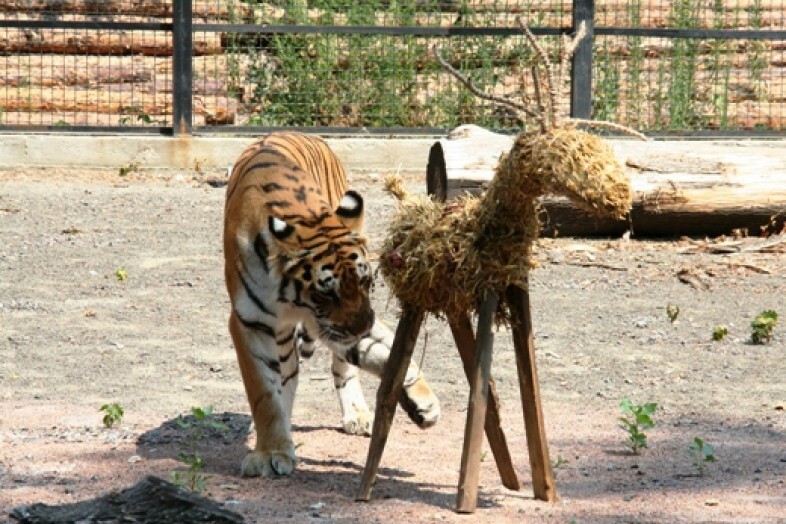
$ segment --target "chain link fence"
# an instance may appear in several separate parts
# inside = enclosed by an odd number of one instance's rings
[[[434,47],[485,92],[534,103],[530,70],[535,58],[517,27],[517,16],[534,28],[545,49],[557,53],[560,34],[574,31],[574,1],[415,0],[354,2],[346,0],[194,0],[188,4],[191,42],[190,66],[185,84],[174,63],[173,19],[179,0],[5,0],[0,5],[0,128],[8,130],[48,129],[98,131],[166,132],[173,129],[178,104],[187,104],[189,125],[196,133],[257,133],[264,129],[294,126],[327,132],[439,132],[467,122],[498,130],[516,130],[523,124],[508,110],[474,97],[438,65],[431,52]],[[577,97],[588,102],[593,118],[624,123],[649,132],[783,132],[786,113],[786,0],[599,0],[594,3],[591,70],[574,72],[574,98],[563,100],[567,112]],[[178,80],[189,88],[176,98]],[[586,82],[575,83],[575,75],[583,74]]]

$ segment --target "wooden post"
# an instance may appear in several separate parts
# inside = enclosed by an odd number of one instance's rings
[[[585,23],[586,35],[578,44],[572,57],[571,80],[570,116],[574,118],[590,119],[592,115],[592,66],[594,39],[594,0],[573,0],[573,31],[578,32],[580,24]]]
[[[486,416],[493,342],[492,323],[499,299],[493,291],[487,291],[479,310],[477,333],[477,345],[474,357],[473,368],[469,377],[470,392],[458,488],[457,509],[458,513],[472,513],[476,510],[482,440]]]
[[[514,349],[516,356],[529,457],[532,472],[533,490],[536,499],[553,502],[557,497],[552,468],[549,455],[540,397],[539,384],[536,365],[534,341],[528,290],[511,285],[506,291],[507,301],[511,312]]]
[[[403,305],[403,311],[395,335],[389,359],[382,377],[377,394],[377,403],[371,441],[365,467],[356,500],[361,501],[369,501],[379,465],[391,426],[399,398],[403,389],[403,384],[422,322],[425,314],[422,310],[416,309]]]
[[[193,49],[192,18],[192,0],[173,0],[173,69],[172,73],[173,85],[172,93],[173,101],[173,135],[178,136],[190,135],[192,131],[193,75],[192,59]]]
[[[521,489],[520,480],[513,466],[512,460],[506,438],[501,426],[501,418],[499,412],[499,400],[493,378],[490,375],[488,386],[488,403],[485,424],[485,433],[494,457],[503,485],[509,489],[517,491]],[[462,361],[466,376],[469,380],[472,374],[472,366],[474,361],[476,343],[469,316],[465,313],[454,318],[449,318],[449,324]]]

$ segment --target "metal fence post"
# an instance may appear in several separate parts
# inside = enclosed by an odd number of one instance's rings
[[[193,83],[192,60],[193,45],[192,24],[192,0],[173,0],[173,27],[172,32],[173,56],[173,132],[175,136],[192,134],[192,87]]]
[[[594,0],[573,0],[573,32],[577,31],[583,21],[586,25],[586,35],[578,45],[572,58],[571,79],[571,104],[570,109],[571,117],[576,118],[589,119],[592,115],[592,71],[594,36]]]

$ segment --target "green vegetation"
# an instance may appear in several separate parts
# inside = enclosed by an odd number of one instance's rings
[[[299,126],[449,128],[468,122],[499,130],[518,128],[521,124],[504,111],[477,98],[442,72],[429,51],[435,44],[455,67],[466,73],[479,88],[497,94],[532,98],[533,88],[529,74],[532,61],[520,35],[442,37],[410,35],[400,36],[357,33],[281,33],[261,35],[227,33],[223,38],[227,66],[206,75],[224,74],[229,96],[236,98],[249,125],[272,126]],[[729,129],[742,126],[732,105],[742,100],[764,101],[767,97],[764,81],[769,63],[768,42],[684,38],[600,37],[595,40],[593,71],[593,118],[620,122],[647,130]],[[228,0],[228,19],[232,23],[305,26],[514,27],[517,13],[501,5],[479,10],[466,1],[454,2],[448,11],[441,0],[348,2],[344,0],[283,0],[272,5],[258,0]],[[665,27],[687,29],[763,28],[766,15],[762,0],[751,0],[746,6],[732,8],[722,0],[699,3],[692,0],[674,0],[665,15]],[[596,26],[661,27],[642,0],[631,0],[610,14],[599,11]],[[561,4],[537,5],[529,1],[519,8],[530,13],[528,23],[533,26],[554,26],[557,20],[568,21]],[[559,46],[555,37],[540,37],[548,52],[556,52]]]
[[[649,403],[641,405],[634,404],[627,398],[623,398],[620,403],[620,408],[625,416],[619,418],[620,426],[628,434],[626,442],[628,446],[634,454],[639,454],[642,449],[647,447],[647,436],[645,431],[654,427],[654,423],[651,417],[655,412],[657,405],[656,403]]]
[[[699,476],[704,476],[706,472],[706,465],[712,462],[716,462],[716,458],[714,454],[714,448],[699,437],[695,437],[693,441],[687,448],[686,453],[691,459],[693,465],[696,471]]]
[[[714,341],[721,341],[727,336],[728,332],[728,328],[724,325],[717,325],[713,330],[712,337]]]
[[[204,474],[203,470],[205,465],[204,458],[198,453],[198,448],[209,429],[223,431],[229,428],[224,424],[211,420],[212,407],[200,408],[195,406],[191,410],[192,420],[187,421],[181,417],[177,420],[177,425],[188,433],[186,441],[187,449],[178,455],[178,459],[189,467],[184,470],[170,472],[173,483],[180,487],[199,493],[204,491],[206,482],[210,477]]]
[[[116,279],[121,282],[123,282],[127,280],[128,276],[127,272],[123,267],[116,269],[114,274]]]
[[[670,322],[673,323],[677,320],[678,316],[679,316],[680,310],[679,306],[672,304],[668,304],[666,308],[666,312]]]
[[[124,410],[120,404],[116,403],[102,405],[99,410],[104,413],[102,421],[104,426],[107,428],[111,428],[120,424],[124,415]]]
[[[752,330],[751,339],[754,344],[763,344],[767,343],[771,340],[773,331],[777,323],[778,313],[773,310],[765,310],[755,317],[751,324]]]

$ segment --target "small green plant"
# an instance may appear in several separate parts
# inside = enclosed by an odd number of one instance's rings
[[[124,414],[124,410],[120,404],[116,403],[102,405],[99,410],[105,414],[102,421],[106,428],[111,428],[121,423]]]
[[[117,269],[116,269],[114,274],[117,280],[121,282],[126,281],[128,277],[127,271],[123,268],[122,267]]]
[[[724,325],[717,325],[713,330],[712,337],[714,341],[722,341],[728,334],[728,328]]]
[[[555,462],[554,467],[555,469],[560,467],[563,465],[568,463],[569,461],[565,459],[560,455],[559,454]]]
[[[651,417],[655,412],[657,405],[656,403],[649,403],[641,405],[633,404],[629,398],[623,398],[620,402],[620,408],[625,416],[619,418],[620,427],[628,433],[628,437],[626,442],[628,446],[634,454],[639,454],[642,449],[647,447],[647,436],[644,431],[653,427],[654,423]]]
[[[189,467],[184,471],[174,471],[170,474],[174,485],[199,493],[204,491],[206,482],[210,477],[205,475],[203,471],[205,464],[204,460],[199,454],[197,449],[199,444],[203,439],[207,431],[212,429],[224,431],[229,428],[225,425],[210,419],[213,411],[211,407],[201,408],[192,406],[191,413],[194,421],[187,421],[180,417],[176,422],[179,427],[187,431],[188,435],[186,442],[189,450],[179,453],[178,459]]]
[[[716,462],[716,458],[714,454],[714,447],[699,437],[695,437],[693,441],[687,448],[686,453],[691,459],[694,466],[699,476],[704,476],[706,472],[706,465],[712,462]]]
[[[771,340],[773,331],[777,323],[778,313],[773,310],[765,310],[757,315],[754,319],[751,325],[752,329],[752,333],[751,337],[754,344],[763,344],[767,343]]]
[[[210,477],[203,473],[204,461],[202,457],[197,454],[190,454],[182,452],[178,455],[178,459],[189,467],[184,471],[171,471],[172,482],[179,487],[187,489],[193,492],[200,493],[204,491],[207,481]]]
[[[135,162],[131,163],[127,165],[119,167],[119,176],[123,177],[128,175],[129,174],[138,170],[140,166]]]
[[[666,308],[667,315],[671,323],[674,323],[679,315],[680,311],[679,305],[668,304]]]

